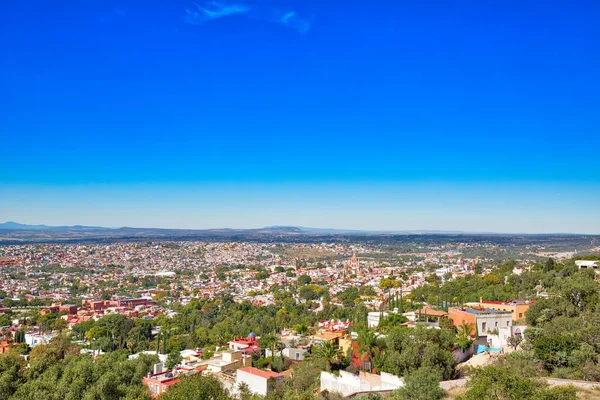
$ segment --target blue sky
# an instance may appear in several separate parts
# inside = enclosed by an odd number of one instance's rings
[[[600,164],[598,156],[600,125],[600,6],[597,2],[437,1],[342,2],[326,1],[239,1],[233,2],[56,0],[47,2],[1,2],[0,7],[0,219],[30,223],[203,228],[284,225],[373,229],[452,229],[476,231],[600,233]]]

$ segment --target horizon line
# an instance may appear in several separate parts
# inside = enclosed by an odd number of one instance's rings
[[[201,228],[181,228],[151,227],[121,226],[115,227],[91,225],[83,225],[79,224],[67,225],[27,224],[17,222],[10,220],[0,223],[0,230],[11,230],[11,228],[4,228],[3,225],[12,224],[19,225],[21,230],[27,230],[27,227],[41,229],[47,228],[54,229],[61,229],[80,228],[112,230],[127,229],[165,230],[184,231],[198,231],[227,230],[238,231],[251,230],[293,228],[298,229],[306,233],[321,233],[325,234],[330,233],[349,234],[356,233],[389,235],[398,234],[424,234],[437,235],[452,234],[459,235],[463,234],[478,235],[560,235],[583,236],[600,236],[600,233],[557,232],[510,232],[488,231],[468,231],[457,229],[400,229],[396,230],[382,229],[331,228],[306,227],[295,225],[268,225],[257,227],[223,227]],[[19,228],[13,230],[19,230]]]

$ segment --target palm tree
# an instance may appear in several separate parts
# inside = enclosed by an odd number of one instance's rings
[[[333,363],[338,363],[342,356],[341,350],[337,345],[330,341],[325,341],[318,345],[314,347],[314,352],[315,356],[320,359],[324,361],[326,365],[326,370],[327,372],[331,371],[331,367]]]
[[[359,333],[358,338],[359,347],[358,349],[360,353],[361,359],[367,358],[370,364],[370,369],[373,370],[375,358],[380,354],[381,350],[379,346],[379,342],[375,333],[376,332],[366,329],[364,329]]]
[[[474,329],[474,325],[475,324],[464,321],[457,327],[458,335],[458,337],[464,339],[469,339],[471,335],[471,333]]]

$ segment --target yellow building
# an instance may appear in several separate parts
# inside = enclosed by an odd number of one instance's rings
[[[517,321],[524,320],[526,311],[528,310],[531,304],[535,304],[533,300],[511,300],[507,302],[486,301],[480,298],[479,304],[480,308],[497,310],[504,311],[509,311],[512,313],[512,317],[513,321]]]

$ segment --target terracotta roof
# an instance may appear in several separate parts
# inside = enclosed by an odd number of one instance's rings
[[[417,310],[417,314],[423,315],[440,317],[449,315],[447,313],[443,311],[437,310],[427,307],[424,308],[420,310]]]
[[[266,371],[262,370],[252,367],[245,367],[238,370],[257,376],[267,379],[272,378],[276,378],[283,377],[284,375],[271,371]]]

